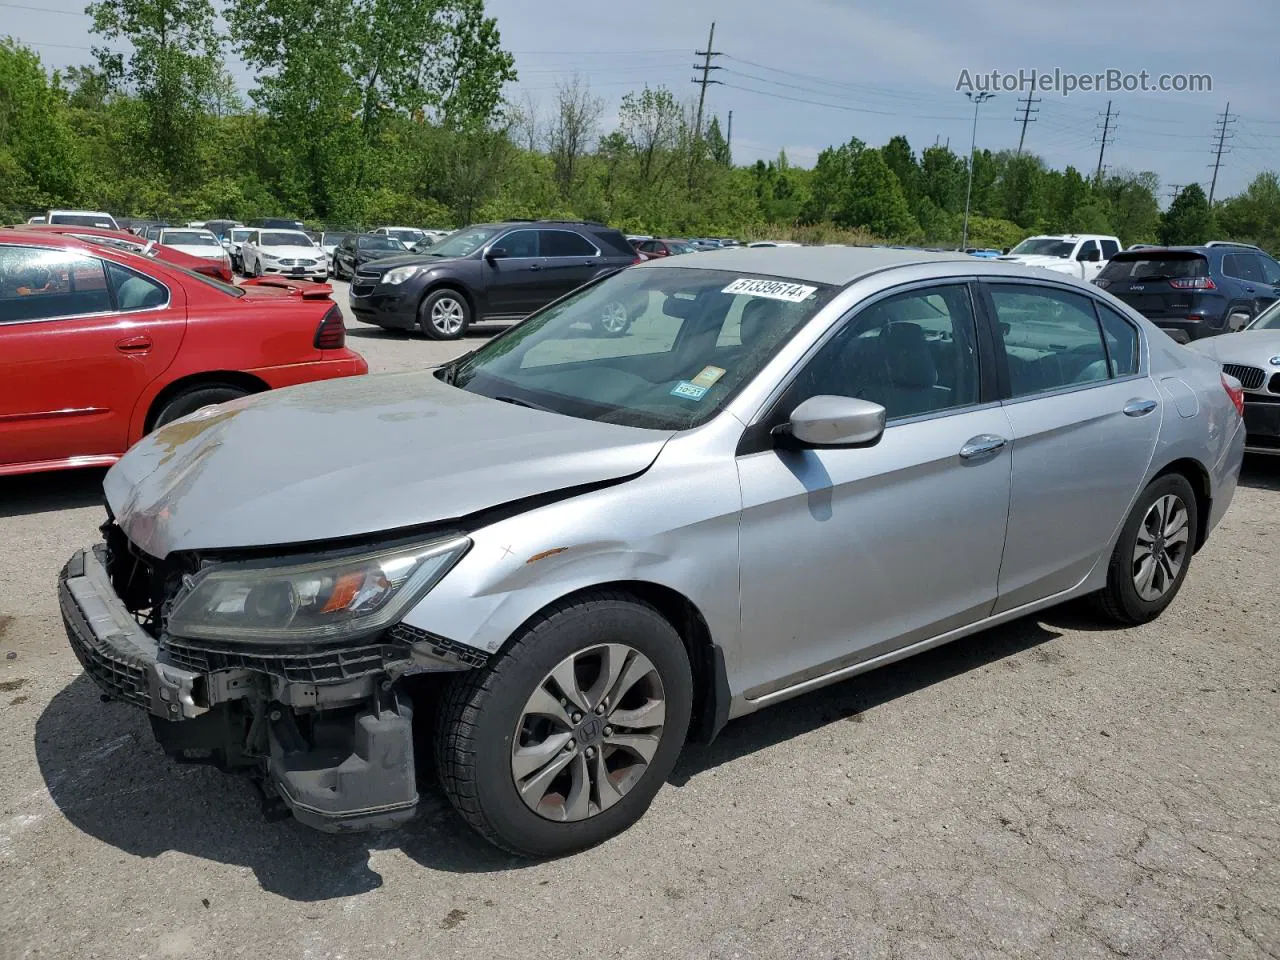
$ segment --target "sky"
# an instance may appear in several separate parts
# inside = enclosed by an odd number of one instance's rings
[[[715,21],[716,85],[707,88],[707,112],[719,116],[723,127],[733,111],[732,146],[736,163],[775,158],[784,148],[792,164],[811,166],[822,148],[855,137],[874,146],[903,133],[917,151],[939,140],[964,154],[973,133],[974,107],[957,88],[959,77],[1023,71],[1092,73],[1209,74],[1212,92],[1037,92],[1035,120],[1027,126],[1025,148],[1058,169],[1070,163],[1089,174],[1096,170],[1103,113],[1111,99],[1114,117],[1104,160],[1108,169],[1155,170],[1165,191],[1196,181],[1209,188],[1216,121],[1230,102],[1229,135],[1216,190],[1219,198],[1241,191],[1258,172],[1280,168],[1280,0],[978,0],[646,0],[642,3],[602,3],[597,0],[486,0],[521,76],[507,95],[532,98],[545,115],[553,106],[557,85],[577,75],[606,103],[605,124],[615,117],[619,98],[629,90],[665,85],[681,98],[696,98],[694,50],[705,50],[709,28]],[[50,69],[88,61],[89,23],[78,0],[0,0],[0,32],[35,46]],[[977,146],[996,150],[1017,147],[1021,126],[1015,119],[1023,91],[1002,91],[978,109]],[[230,57],[228,67],[244,88],[252,82],[243,66]]]

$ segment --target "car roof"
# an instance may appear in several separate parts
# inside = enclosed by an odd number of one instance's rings
[[[945,253],[866,247],[777,247],[751,248],[735,247],[706,252],[693,257],[680,257],[647,262],[633,269],[650,269],[660,266],[688,269],[710,269],[777,276],[835,286],[844,286],[864,276],[885,269],[932,262],[962,262],[977,268],[979,260],[962,253]]]
[[[1220,250],[1228,253],[1232,249],[1230,246],[1180,245],[1161,246],[1156,244],[1136,248],[1122,250],[1111,258],[1139,259],[1167,253],[1193,253],[1206,256],[1213,252]]]

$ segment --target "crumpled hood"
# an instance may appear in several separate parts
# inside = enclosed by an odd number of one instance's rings
[[[1280,372],[1280,367],[1270,364],[1270,358],[1280,356],[1280,330],[1258,330],[1254,331],[1243,331],[1195,340],[1187,346],[1222,363],[1233,363],[1258,367],[1268,371]]]
[[[175,551],[294,544],[356,536],[458,518],[486,508],[583,484],[620,479],[646,470],[672,433],[587,421],[512,405],[448,386],[428,372],[337,379],[265,393],[205,409],[161,429],[140,441],[108,473],[103,487],[117,523],[139,548],[160,559]]]
[[[1040,255],[1003,255],[995,259],[1006,262],[1013,262],[1028,266],[1035,266],[1062,271],[1073,271],[1075,262],[1068,258]]]

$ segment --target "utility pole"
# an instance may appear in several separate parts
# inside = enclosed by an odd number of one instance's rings
[[[1098,163],[1095,178],[1096,185],[1101,183],[1104,165],[1103,161],[1106,147],[1114,140],[1114,128],[1111,120],[1119,115],[1112,112],[1112,101],[1108,100],[1101,137],[1096,139],[1100,144]]]
[[[732,139],[733,117],[733,110],[728,110],[728,118],[726,142],[726,150],[730,166],[732,166]]]
[[[1169,184],[1169,191],[1167,195],[1170,201],[1171,202],[1175,200],[1182,190],[1187,185],[1183,184]]]
[[[1226,142],[1234,137],[1234,133],[1229,133],[1229,125],[1235,123],[1237,119],[1230,115],[1230,105],[1228,101],[1225,110],[1217,119],[1215,124],[1217,128],[1215,134],[1217,140],[1215,161],[1212,165],[1213,171],[1210,190],[1208,196],[1208,204],[1212,207],[1218,175]]]
[[[723,82],[710,79],[710,72],[724,68],[712,64],[712,59],[722,55],[714,50],[714,36],[716,23],[712,21],[706,51],[695,51],[696,55],[703,57],[703,64],[694,64],[693,68],[701,73],[701,78],[694,78],[692,82],[701,86],[700,90],[695,127],[695,143],[700,141],[701,137],[702,124],[707,86]]]
[[[1032,108],[1032,104],[1041,102],[1040,98],[1033,98],[1029,92],[1025,99],[1017,101],[1020,106],[1021,116],[1015,115],[1015,121],[1022,123],[1020,137],[1016,155],[1020,157],[1023,149],[1028,123],[1035,121],[1034,114],[1038,113],[1038,108]]]
[[[979,108],[983,103],[995,97],[995,94],[985,91],[974,94],[971,90],[964,93],[974,104],[974,115],[969,158],[968,185],[967,183],[965,210],[962,233],[961,252],[967,248],[967,234],[969,222],[974,169],[974,157],[976,146],[976,132]]]

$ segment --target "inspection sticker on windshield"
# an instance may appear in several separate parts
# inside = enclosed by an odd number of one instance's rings
[[[816,287],[781,281],[744,278],[739,278],[721,291],[726,294],[742,294],[796,303],[802,302],[816,291]]]
[[[682,381],[670,390],[670,395],[693,400],[701,400],[708,390],[708,387],[697,385],[689,381]]]

